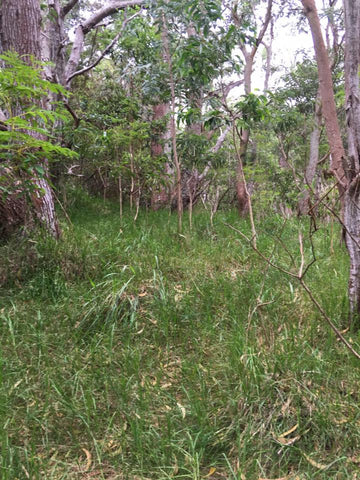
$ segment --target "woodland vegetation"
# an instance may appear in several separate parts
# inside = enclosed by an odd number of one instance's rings
[[[1,387],[1,479],[188,479],[233,480],[360,479],[359,391],[360,317],[360,0],[345,0],[200,0],[1,0],[0,5],[0,275]],[[290,39],[295,30],[312,39],[314,49],[296,54],[299,61],[281,65],[275,46]]]

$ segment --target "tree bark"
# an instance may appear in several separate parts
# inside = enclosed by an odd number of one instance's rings
[[[71,79],[76,70],[80,60],[84,45],[84,41],[86,34],[90,32],[95,26],[105,18],[123,9],[143,4],[145,0],[112,0],[99,9],[86,20],[76,27],[74,39],[69,58],[66,66],[65,73],[66,82],[67,86],[70,86]]]
[[[344,0],[345,24],[345,82],[348,149],[347,175],[349,184],[345,194],[344,222],[346,230],[346,243],[350,257],[349,295],[351,318],[358,328],[360,324],[360,90],[359,86],[360,46],[360,1]]]
[[[309,23],[313,40],[314,48],[318,67],[319,83],[319,89],[321,98],[323,115],[329,144],[331,152],[331,170],[335,177],[338,183],[338,189],[343,203],[343,196],[347,181],[344,169],[345,158],[346,158],[339,125],[337,115],[332,77],[328,53],[324,42],[319,19],[314,0],[302,0],[304,11]]]
[[[350,319],[358,329],[360,316],[360,97],[359,78],[358,74],[360,65],[360,1],[344,0],[345,26],[345,81],[348,148],[348,155],[346,159],[342,141],[337,116],[329,60],[323,39],[314,0],[302,0],[303,6],[311,28],[318,67],[323,112],[331,154],[331,168],[337,180],[338,189],[342,199],[343,213],[343,224],[345,228],[345,239],[350,258],[349,289]]]
[[[318,94],[315,105],[314,126],[310,136],[310,144],[309,159],[304,176],[305,188],[301,194],[298,207],[298,211],[300,215],[304,215],[308,214],[310,206],[310,189],[312,189],[313,183],[316,173],[317,166],[319,161],[319,148],[321,132],[322,116],[320,93]]]
[[[171,55],[168,36],[168,31],[166,19],[164,13],[162,13],[162,21],[163,35],[162,35],[164,46],[164,52],[169,74],[169,83],[171,95],[171,107],[170,128],[172,143],[172,150],[174,163],[176,174],[177,209],[178,219],[178,232],[181,233],[182,229],[183,203],[182,199],[181,170],[181,166],[177,151],[176,131],[175,114],[176,107],[175,84],[173,74],[172,60]]]
[[[38,0],[3,0],[1,7],[0,28],[1,51],[6,51],[10,50],[15,51],[25,60],[30,64],[32,55],[35,59],[41,59],[41,19],[40,4]],[[48,165],[45,158],[42,165],[45,173],[43,178],[36,176],[30,179],[35,188],[35,192],[31,194],[32,202],[32,211],[40,222],[53,237],[58,238],[60,232],[55,212],[53,195],[48,180]],[[6,215],[2,219],[2,223],[5,224],[4,230],[7,230],[6,224],[13,225],[18,225],[23,224],[28,215],[23,216],[19,221],[14,218],[7,218],[6,213],[12,212],[12,215],[19,215],[19,209],[14,207],[9,209],[6,205],[7,200],[1,199],[2,206],[1,212]],[[36,138],[43,138],[39,133],[33,132],[32,135]],[[21,113],[21,105],[19,105],[17,114]],[[15,183],[22,182],[19,177]],[[11,165],[6,166],[12,171]],[[15,202],[14,196],[11,202]],[[20,190],[17,185],[16,190]]]
[[[154,187],[151,194],[151,209],[156,210],[168,204],[171,197],[169,190],[166,185],[169,181],[169,176],[171,173],[171,168],[168,161],[166,161],[164,166],[165,170],[163,178],[164,182],[159,182],[159,185]],[[164,131],[159,138],[153,140],[151,144],[151,154],[153,158],[163,155],[167,155],[169,148],[167,144],[170,140],[171,134],[168,125],[166,125],[165,133]],[[170,106],[169,103],[160,103],[152,106],[153,114],[153,121],[161,121],[167,116],[170,110]],[[165,141],[165,146],[161,143]]]

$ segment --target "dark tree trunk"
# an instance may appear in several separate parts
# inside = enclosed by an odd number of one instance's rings
[[[1,6],[0,29],[1,51],[13,50],[30,64],[32,55],[35,59],[41,59],[41,23],[40,2],[36,0],[3,0]],[[46,159],[44,159],[43,166],[45,173],[44,178],[34,177],[30,179],[35,191],[31,195],[31,207],[28,214],[23,214],[25,190],[22,195],[13,194],[9,197],[0,199],[1,205],[0,212],[1,216],[2,232],[12,231],[12,226],[19,226],[34,215],[53,237],[57,238],[59,234],[59,229],[56,217],[52,192],[47,179],[48,167]],[[15,176],[10,165],[2,165],[9,173],[7,179],[13,183],[12,192],[21,190],[22,179]],[[40,138],[39,133],[32,133],[36,138]],[[21,113],[21,105],[19,105],[17,114]]]

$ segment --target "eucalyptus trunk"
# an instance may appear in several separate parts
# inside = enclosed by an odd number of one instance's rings
[[[344,0],[345,22],[345,79],[346,101],[347,132],[348,144],[347,169],[348,187],[345,193],[344,204],[344,221],[346,233],[346,243],[350,257],[349,292],[350,308],[352,319],[359,327],[360,313],[360,200],[360,90],[359,86],[360,24],[360,1]]]
[[[345,78],[348,156],[345,156],[336,110],[329,58],[322,35],[318,16],[314,0],[302,0],[303,6],[310,25],[318,67],[320,91],[324,118],[331,154],[331,168],[336,180],[342,203],[342,223],[344,227],[346,244],[350,256],[349,290],[350,316],[352,321],[359,328],[360,308],[360,92],[358,75],[360,63],[360,1],[344,0],[345,24]]]

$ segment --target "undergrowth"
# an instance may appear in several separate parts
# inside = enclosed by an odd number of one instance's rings
[[[360,439],[359,364],[335,338],[305,294],[291,278],[265,264],[226,222],[249,235],[251,227],[234,212],[218,212],[211,227],[208,211],[196,211],[192,231],[186,226],[182,236],[176,233],[176,217],[166,212],[141,212],[135,224],[128,210],[120,221],[116,205],[78,194],[68,210],[72,223],[63,223],[63,238],[57,243],[47,238],[17,238],[0,248],[1,390],[1,479],[173,479],[248,480],[264,478],[311,479],[337,479],[360,478]],[[331,318],[342,331],[347,327],[346,289],[348,262],[344,246],[339,243],[340,234],[325,223],[313,237],[317,259],[306,280]],[[283,267],[290,268],[290,253],[299,261],[298,231],[308,232],[307,220],[294,219],[285,222],[274,214],[259,223],[259,249]],[[350,331],[343,333],[355,348],[360,348],[358,334]],[[310,259],[310,245],[307,241],[304,252]]]

